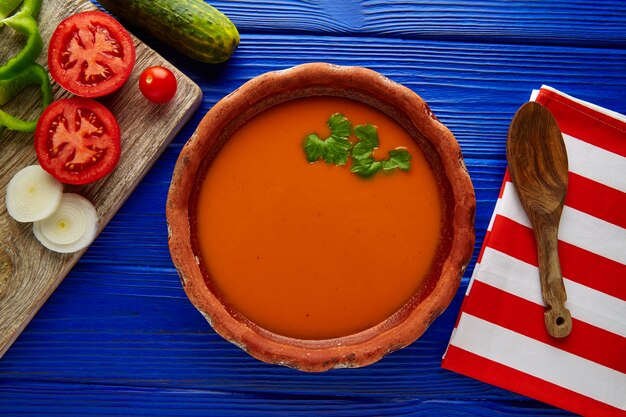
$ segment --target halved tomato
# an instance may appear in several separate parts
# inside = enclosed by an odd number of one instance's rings
[[[84,97],[99,97],[112,93],[121,87],[128,79],[135,63],[135,50],[133,42],[129,34],[120,23],[105,13],[98,11],[89,11],[72,15],[61,22],[52,35],[49,48],[48,59],[48,65],[52,78],[65,89],[76,95]]]
[[[63,183],[72,184],[83,184],[95,181],[110,173],[118,163],[121,152],[119,125],[111,112],[101,104],[91,99],[75,97],[56,101],[46,108],[37,123],[34,143],[37,156],[42,168]]]

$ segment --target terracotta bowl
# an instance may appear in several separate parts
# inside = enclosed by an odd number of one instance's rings
[[[254,357],[266,362],[283,365],[305,371],[323,371],[333,368],[365,366],[381,359],[384,355],[408,345],[420,337],[429,325],[451,302],[473,250],[475,201],[473,187],[463,161],[460,147],[449,130],[437,120],[423,100],[410,90],[373,71],[358,67],[343,67],[314,62],[258,76],[217,103],[205,116],[179,156],[168,195],[167,212],[170,252],[188,297],[219,334]],[[370,105],[389,115],[402,125],[420,146],[434,171],[441,191],[444,209],[442,233],[436,257],[425,283],[399,311],[381,323],[364,331],[346,337],[324,340],[302,340],[281,336],[259,327],[234,310],[214,289],[200,254],[195,233],[195,217],[198,189],[210,163],[233,131],[264,109],[288,100],[315,95],[347,97]]]

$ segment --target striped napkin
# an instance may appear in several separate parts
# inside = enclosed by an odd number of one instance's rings
[[[559,230],[559,253],[568,299],[566,304],[573,317],[573,332],[565,339],[552,339],[545,329],[534,235],[507,171],[496,207],[443,362],[442,367],[583,415],[592,416],[626,416],[626,117],[566,95],[544,85],[532,98],[547,107],[555,117],[563,134],[569,159],[569,184]]]

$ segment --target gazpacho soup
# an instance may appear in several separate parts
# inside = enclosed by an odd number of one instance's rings
[[[197,245],[209,282],[226,305],[262,328],[282,336],[310,340],[337,338],[354,334],[379,324],[397,312],[422,287],[436,256],[442,227],[442,200],[434,172],[419,146],[397,122],[382,112],[363,103],[340,97],[320,96],[296,99],[279,104],[256,115],[233,133],[211,162],[200,184],[196,210]]]

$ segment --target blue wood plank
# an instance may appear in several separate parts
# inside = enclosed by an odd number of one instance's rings
[[[230,17],[243,33],[309,33],[335,35],[391,37],[397,39],[432,39],[454,41],[473,41],[487,43],[505,43],[547,45],[563,45],[597,47],[626,47],[626,3],[620,0],[595,2],[581,1],[560,1],[540,2],[531,0],[517,1],[484,0],[472,1],[438,0],[433,1],[337,0],[304,1],[296,0],[248,0],[238,1],[218,0],[211,3]]]
[[[439,368],[473,265],[473,261],[452,304],[416,343],[367,368],[312,375],[258,362],[214,333],[185,296],[169,256],[164,214],[167,189],[178,153],[205,112],[221,98],[255,75],[305,62],[318,61],[371,67],[420,94],[460,141],[477,194],[477,254],[497,197],[505,167],[504,144],[509,122],[514,112],[528,97],[530,90],[544,83],[626,114],[626,54],[623,36],[626,20],[623,3],[613,1],[591,7],[582,2],[557,2],[549,9],[535,2],[422,3],[365,1],[360,3],[322,1],[215,2],[242,27],[242,44],[230,63],[215,67],[192,62],[140,32],[140,36],[200,84],[205,95],[200,111],[190,121],[0,363],[0,415],[275,415],[281,413],[292,415],[380,415],[449,416],[570,415],[569,413]],[[567,22],[578,23],[559,32],[559,26]]]
[[[372,397],[335,397],[285,394],[259,395],[252,392],[231,392],[222,390],[168,389],[141,387],[48,383],[23,384],[18,382],[5,391],[0,392],[2,405],[22,415],[94,415],[117,415],[132,416],[139,415],[182,416],[208,415],[215,416],[270,416],[283,415],[314,416],[324,415],[341,416],[451,416],[484,416],[486,411],[502,417],[512,416],[565,416],[564,412],[538,403],[521,399],[511,400],[498,407],[491,405],[485,406],[484,400],[477,399],[465,400],[450,399],[434,400],[405,397],[390,399],[383,399]],[[68,409],[67,402],[73,405]]]
[[[405,40],[400,43],[392,39],[366,38],[271,35],[244,35],[239,49],[226,65],[217,67],[192,62],[169,48],[161,46],[160,51],[202,86],[205,98],[198,114],[204,114],[216,101],[251,78],[269,70],[282,69],[306,62],[324,61],[342,65],[356,65],[369,67],[410,88],[425,99],[439,119],[449,127],[461,144],[466,159],[501,159],[504,154],[504,140],[509,122],[516,109],[528,99],[531,90],[545,83],[579,97],[593,101],[600,105],[624,112],[623,88],[625,81],[626,49],[595,49],[575,47],[553,47],[518,45],[487,45],[478,43],[422,41]],[[179,146],[192,134],[189,127],[178,136],[174,146]],[[195,126],[199,115],[187,126]]]

